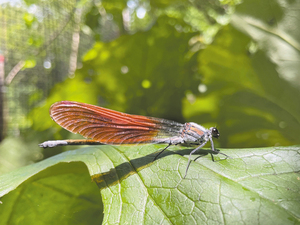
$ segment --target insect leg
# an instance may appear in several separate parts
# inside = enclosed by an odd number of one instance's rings
[[[222,160],[226,160],[228,158],[232,158],[230,156],[226,155],[226,154],[219,151],[216,151],[218,155],[219,154],[223,155],[227,158],[223,159],[220,159]],[[212,160],[213,162],[220,161],[220,160],[214,160],[214,158],[212,154],[213,153],[210,153],[212,158]]]
[[[185,178],[187,174],[187,172],[191,162],[191,155],[204,146],[207,142],[206,140],[205,142],[204,142],[199,146],[193,150],[191,152],[189,156],[188,162],[187,165],[185,174],[183,178]]]
[[[199,158],[205,156],[204,154],[202,155],[200,155],[193,160],[194,161],[196,162],[198,159]]]
[[[212,151],[218,153],[216,154],[221,154],[225,156],[226,158],[225,159],[229,158],[231,157],[219,151],[214,149],[214,145],[213,142],[212,137],[210,137],[211,147]],[[215,162],[214,158],[212,154],[213,153],[210,153],[212,158],[212,161]]]
[[[214,158],[212,153],[210,153],[211,157],[213,162],[215,162]]]
[[[173,144],[169,143],[168,146],[167,146],[157,154],[153,160],[154,162],[158,157],[158,156],[162,154],[166,149],[172,145]]]
[[[211,145],[211,150],[214,152],[219,152],[215,150],[214,145],[212,138],[213,137],[208,138],[210,139]],[[214,160],[213,159],[213,161],[214,161]]]

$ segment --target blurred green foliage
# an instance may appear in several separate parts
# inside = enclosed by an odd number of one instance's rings
[[[67,138],[69,134],[64,131],[50,119],[48,109],[55,101],[70,100],[89,103],[129,113],[165,118],[183,122],[192,121],[208,127],[217,126],[222,137],[215,143],[219,147],[251,147],[299,144],[300,119],[299,88],[300,84],[299,71],[300,34],[296,28],[299,20],[299,13],[294,13],[293,9],[299,7],[299,2],[273,1],[271,5],[256,1],[248,0],[234,7],[240,1],[197,1],[193,3],[184,1],[126,1],[114,1],[95,1],[85,13],[82,29],[88,27],[94,36],[96,41],[94,45],[85,55],[82,60],[82,67],[76,71],[74,76],[54,86],[49,96],[40,107],[33,109],[28,118],[32,123],[32,128],[44,135],[36,138],[42,141],[45,135],[50,139]],[[137,11],[142,7],[145,11],[144,17],[140,18]],[[25,17],[29,26],[31,17]],[[124,20],[127,14],[129,21]]]

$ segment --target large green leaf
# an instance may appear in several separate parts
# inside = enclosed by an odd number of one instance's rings
[[[202,150],[192,157],[203,156],[191,164],[186,178],[183,179],[187,164],[187,156],[191,150],[183,148],[171,147],[173,151],[167,151],[157,160],[153,162],[153,158],[162,145],[113,146],[103,145],[104,146],[90,147],[66,152],[35,164],[24,167],[0,177],[0,196],[4,196],[1,200],[0,210],[1,224],[51,224],[55,222],[61,224],[100,224],[104,212],[103,224],[231,224],[235,223],[256,224],[300,224],[300,147],[279,147],[255,149],[229,149],[221,151],[231,156],[230,159],[212,162],[210,156],[205,156],[209,150]],[[96,183],[100,189],[104,207],[103,212],[99,194]],[[88,175],[88,170],[96,184],[90,182]]]
[[[300,67],[299,60],[300,62],[300,34],[299,29],[295,29],[295,25],[299,23],[300,19],[300,15],[299,11],[300,3],[299,1],[278,0],[270,1],[247,0],[237,7],[236,13],[233,15],[231,23],[239,30],[251,37],[258,46],[258,48],[263,49],[266,54],[275,65],[280,77],[288,81],[294,86],[299,87],[300,85],[299,73]],[[298,109],[300,107],[298,103]]]
[[[299,143],[300,115],[300,104],[298,104],[300,96],[299,82],[300,40],[299,30],[292,28],[297,26],[300,14],[295,12],[299,5],[299,1],[255,1],[245,0],[242,4],[236,7],[236,12],[232,17],[231,23],[220,30],[212,44],[198,54],[199,71],[203,76],[203,82],[208,90],[198,96],[185,100],[183,110],[185,118],[200,123],[208,122],[218,124],[222,135],[221,146],[226,147],[238,147],[245,146],[249,147],[293,145]]]

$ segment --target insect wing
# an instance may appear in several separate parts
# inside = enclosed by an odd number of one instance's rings
[[[159,142],[159,140],[176,135],[180,132],[180,130],[183,125],[175,122],[162,119],[136,115],[132,115],[84,103],[68,101],[56,102],[51,106],[50,111],[51,118],[62,127],[71,132],[80,134],[83,136],[105,144],[123,144],[146,143]]]

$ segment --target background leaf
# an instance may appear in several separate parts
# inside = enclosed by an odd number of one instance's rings
[[[59,163],[62,162],[69,162],[72,158],[69,153],[69,157],[60,156],[54,157],[49,160],[27,166],[13,172],[5,174],[1,178],[1,196],[10,191],[12,191],[1,199],[2,203],[0,206],[0,215],[1,219],[0,224],[15,224],[19,223],[24,224],[52,224],[58,222],[65,224],[99,224],[103,217],[103,205],[99,191],[93,183],[91,183],[86,167],[83,163],[75,162],[75,160],[71,163]]]

